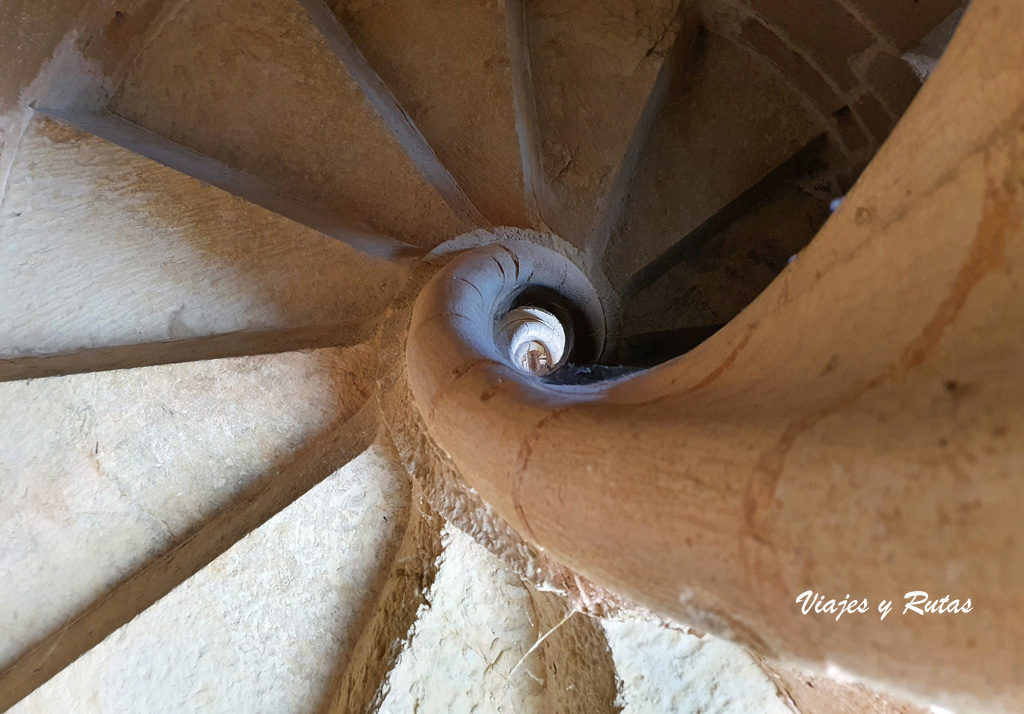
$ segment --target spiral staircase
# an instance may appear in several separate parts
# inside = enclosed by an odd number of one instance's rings
[[[0,53],[10,69],[0,83],[0,461],[3,587],[0,709],[16,711],[591,711],[1018,711],[1024,704],[1024,666],[1020,527],[1024,342],[1021,285],[1024,4],[1003,0],[860,0],[369,1],[365,0],[49,0],[34,7],[0,3]],[[794,598],[804,590],[898,602],[910,589],[973,600],[972,613],[832,619],[801,614]]]

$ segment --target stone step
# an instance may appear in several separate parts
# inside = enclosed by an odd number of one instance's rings
[[[385,3],[369,3],[356,0],[335,0],[329,4],[360,50],[418,127],[439,158],[483,215],[493,224],[535,228],[525,194],[511,62],[508,47],[506,8],[503,2],[468,2],[401,0]]]
[[[103,140],[48,119],[36,117],[22,137],[0,214],[0,380],[225,356],[359,343],[367,338],[400,281],[394,265],[369,257],[323,235]]]
[[[427,248],[460,234],[468,226],[431,184],[359,87],[363,78],[352,76],[298,2],[214,0],[187,3],[168,21],[140,55],[110,103],[109,110],[160,135],[264,181],[288,196],[304,201],[342,219],[358,221],[374,232]]]
[[[12,709],[17,714],[70,711],[86,714],[119,711],[157,713],[271,711],[284,714],[317,712],[331,695],[336,666],[358,636],[365,609],[380,585],[378,568],[391,541],[399,534],[408,507],[404,475],[394,470],[386,449],[376,445],[318,485],[136,618],[126,624]]]

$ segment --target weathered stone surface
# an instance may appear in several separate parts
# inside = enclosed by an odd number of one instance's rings
[[[742,24],[737,37],[744,44],[776,66],[808,99],[828,114],[843,107],[843,100],[824,75],[809,63],[801,52],[778,36],[759,18],[748,18]]]
[[[543,687],[538,681],[543,662],[542,655],[524,661],[513,675],[512,670],[540,635],[530,617],[531,607],[529,593],[518,578],[505,565],[460,531],[446,529],[442,564],[429,596],[430,607],[422,609],[409,642],[387,680],[388,694],[380,711],[387,714],[402,714],[413,711],[471,711],[478,709],[500,713],[543,711]]]
[[[1016,666],[1022,654],[1024,575],[1020,568],[1018,513],[1024,503],[1021,464],[1024,392],[1021,283],[1024,272],[1024,184],[1021,177],[1024,46],[1018,41],[1024,6],[991,1],[972,4],[944,58],[884,147],[809,246],[744,311],[699,348],[654,370],[582,389],[547,388],[494,356],[491,338],[498,307],[527,281],[566,281],[570,265],[553,254],[542,267],[532,256],[538,247],[490,246],[462,255],[421,289],[407,337],[409,387],[435,445],[500,517],[546,552],[611,590],[769,657],[793,661],[948,709],[1017,711],[1024,697]],[[875,605],[913,590],[976,604],[969,614],[907,613],[895,619],[806,617],[794,605],[794,595],[809,589],[836,600],[848,593]]]
[[[374,361],[365,347],[224,360],[0,384],[0,483],[5,497],[0,503],[0,568],[6,573],[0,594],[0,663],[8,664],[33,643],[48,635],[158,553],[182,539],[247,488],[267,478],[297,450],[357,410],[370,394],[365,372]]]
[[[771,0],[747,0],[750,6],[788,38],[807,52],[837,84],[843,90],[851,89],[857,82],[851,70],[850,60],[874,43],[874,36],[839,2],[820,2],[816,0],[790,0],[786,2],[775,2]]]
[[[460,233],[463,227],[446,204],[421,175],[311,23],[297,2],[217,0],[188,2],[148,46],[110,105],[113,111],[146,128],[264,180],[285,193],[331,211],[343,219],[357,219],[379,233],[419,245],[431,246]]]
[[[0,35],[3,39],[2,57],[5,70],[0,81],[0,115],[16,108],[26,87],[34,80],[40,68],[70,28],[82,4],[74,0],[47,0],[46,2],[30,3],[30,12],[24,3],[4,3],[0,8]]]
[[[604,270],[614,285],[619,285],[673,244],[683,238],[825,129],[780,72],[722,36],[708,36],[703,60],[670,97],[656,123],[626,199],[623,212],[604,259]]]
[[[752,711],[767,714],[790,714],[791,710],[777,697],[775,685],[747,652],[723,640],[709,636],[699,637],[643,621],[628,622],[608,620],[603,623],[622,685],[618,701],[623,714],[645,714],[649,712],[701,712],[705,714],[745,714]]]
[[[874,58],[867,70],[866,79],[876,90],[889,108],[897,117],[903,114],[921,87],[921,82],[910,65],[901,57],[885,52],[880,51]]]
[[[443,384],[423,406],[439,464],[492,490],[459,503],[512,523],[537,546],[619,591],[765,651],[792,653],[842,674],[833,658],[857,673],[932,692],[950,686],[952,701],[1021,701],[1008,657],[992,662],[982,678],[964,652],[977,643],[968,627],[943,633],[901,624],[884,631],[825,629],[794,615],[788,585],[805,579],[867,591],[902,578],[977,586],[1006,616],[979,609],[973,623],[984,652],[1007,646],[1020,578],[1006,570],[1019,494],[1011,477],[1020,400],[1017,333],[1006,329],[1020,256],[1019,116],[1020,52],[991,16],[959,50],[964,74],[947,87],[960,103],[922,95],[925,107],[824,235],[730,331],[692,357],[617,386],[608,402],[595,386],[584,405],[508,378],[486,381],[487,360],[448,364],[436,355],[467,355],[459,340],[440,343],[440,318],[410,371],[437,369]],[[162,552],[260,483],[369,398],[368,351],[327,350],[0,385],[1,568],[15,575],[0,587],[5,662]],[[0,344],[18,356],[257,331],[301,333],[352,344],[370,332],[394,288],[394,273],[312,233],[73,131],[38,121],[30,127],[3,203],[0,252],[11,272],[0,283]],[[89,653],[19,707],[19,711],[311,711],[334,699],[333,678],[357,639],[407,505],[404,480],[380,448],[330,478]],[[115,104],[132,119],[376,229],[427,246],[452,234],[453,220],[292,4],[190,1],[155,36]],[[605,623],[608,638],[580,613],[562,621],[560,596],[532,589],[466,537],[451,530],[431,599],[388,678],[385,710],[615,711],[613,663],[623,681],[618,705],[630,710],[777,711],[781,703],[743,650],[640,623]],[[701,219],[685,212],[711,195],[719,205],[773,165],[757,164],[808,129],[788,109],[809,98],[820,120],[850,103],[844,143],[865,162],[892,124],[908,95],[893,67],[856,65],[879,92],[847,82],[850,56],[866,44],[856,27],[833,43],[801,13],[801,2],[768,21],[734,18],[741,40],[783,71],[764,86],[721,96],[679,114],[672,130],[704,143],[706,151],[689,156],[656,137],[651,149],[692,172],[682,179],[644,168],[665,191],[634,220],[636,250],[656,253],[667,237]],[[552,226],[579,244],[599,211],[672,37],[674,4],[529,2],[531,46]],[[403,98],[432,135],[465,132],[467,144],[445,154],[481,201],[515,214],[507,106],[457,111],[470,93],[504,97],[502,58],[446,88],[452,69],[389,55],[386,41],[374,50],[382,74],[411,79]],[[758,291],[807,227],[801,226],[740,280],[734,254],[705,271],[727,279],[707,305],[672,305],[708,321],[735,312]],[[405,6],[452,40],[435,47],[497,53],[499,5],[473,6],[473,23]],[[398,649],[401,628],[382,628],[363,653],[375,665],[346,669],[372,689]],[[366,38],[390,31],[429,56],[413,28],[365,8],[346,17]],[[714,89],[729,92],[761,59],[720,64]],[[965,646],[929,648],[925,670],[889,654],[914,651],[922,640]],[[520,275],[514,249],[489,266],[494,281]],[[10,166],[12,123],[2,117],[0,175]],[[870,0],[843,0],[825,14],[847,20]],[[400,558],[390,564],[426,592],[424,573]],[[57,33],[17,46],[34,63]],[[117,12],[109,36],[140,20]],[[455,107],[431,101],[445,88],[459,95]],[[482,150],[492,119],[497,127],[493,156]],[[936,577],[932,566],[951,553],[962,556]],[[978,3],[981,11],[1021,14],[1010,6]],[[616,271],[634,267],[612,256]]]
[[[828,677],[816,677],[807,672],[758,659],[758,662],[778,689],[780,698],[799,714],[927,714],[943,714],[949,711],[940,707],[921,707],[886,695],[859,684],[841,681]]]
[[[543,0],[526,4],[527,34],[536,102],[545,195],[541,200],[543,218],[554,231],[580,248],[602,213],[607,196],[645,104],[679,28],[675,21],[679,0],[661,0],[651,3],[626,0],[598,3],[581,0],[572,2]]]
[[[334,663],[356,634],[366,596],[374,587],[380,556],[403,521],[407,483],[383,448],[375,446],[255,531],[204,570],[113,635],[12,710],[18,714],[64,711],[91,712],[134,711],[154,713],[189,712],[312,712],[327,695]]]
[[[437,154],[481,212],[495,224],[528,227],[531,221],[525,200],[515,106],[506,35],[505,3],[488,0],[465,2],[450,0],[409,0],[381,3],[360,0],[337,0],[331,3],[346,29],[426,137]]]
[[[812,239],[829,214],[827,204],[793,185],[786,184],[704,245],[698,255],[681,262],[630,301],[623,315],[624,336],[674,329],[722,325],[734,317],[760,293]]]
[[[340,243],[107,142],[46,119],[34,119],[21,143],[0,210],[0,358],[39,356],[171,340],[197,340],[235,333],[260,333],[293,347],[353,343],[364,341],[399,283],[393,265],[365,256]],[[172,347],[164,361],[175,359]]]
[[[896,123],[886,106],[874,94],[866,93],[856,100],[852,108],[861,118],[876,141],[880,143],[888,137]]]
[[[388,692],[380,711],[389,714],[404,714],[412,711],[491,712],[507,714],[587,712],[593,714],[614,712],[615,680],[602,661],[609,656],[599,628],[593,628],[584,614],[574,614],[570,620],[562,623],[568,605],[559,598],[529,589],[506,565],[462,532],[448,526],[444,533],[444,547],[439,572],[409,640],[385,686]],[[570,631],[580,624],[595,631],[597,638]],[[561,604],[562,611],[555,617],[549,608]],[[531,651],[540,638],[556,627],[555,631]]]
[[[872,26],[876,27],[901,50],[906,50],[920,40],[947,16],[966,4],[966,0],[929,0],[925,2],[914,0],[848,0],[851,6],[857,10]]]

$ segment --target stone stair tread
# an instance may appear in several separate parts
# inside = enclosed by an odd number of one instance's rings
[[[684,85],[672,93],[655,125],[625,202],[620,220],[613,232],[604,260],[609,279],[618,286],[708,219],[826,129],[820,120],[802,104],[801,98],[778,71],[723,37],[709,34],[702,59],[692,76],[682,78]]]
[[[462,232],[463,224],[423,176],[366,100],[352,76],[331,51],[298,2],[213,0],[187,3],[156,36],[135,63],[108,107],[115,113],[150,130],[261,179],[288,195],[332,211],[342,218],[359,220],[374,232],[420,246],[431,247]]]
[[[339,19],[379,76],[383,79],[476,207],[495,225],[532,227],[525,199],[513,89],[507,45],[505,4],[500,2],[471,2],[403,0],[385,3],[339,0],[330,4]]]
[[[100,349],[166,342],[198,341],[232,335],[258,335],[269,349],[361,342],[398,284],[392,264],[365,256],[339,242],[99,138],[45,118],[35,118],[24,134],[0,214],[0,359],[37,358]],[[7,370],[14,367],[9,362],[0,367],[0,379]]]

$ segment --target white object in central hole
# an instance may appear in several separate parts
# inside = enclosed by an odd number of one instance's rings
[[[566,345],[566,333],[563,325],[553,314],[544,309],[533,307],[521,307],[510,310],[502,322],[501,333],[508,342],[508,356],[513,365],[524,372],[539,375],[547,375],[559,367],[565,355]]]

